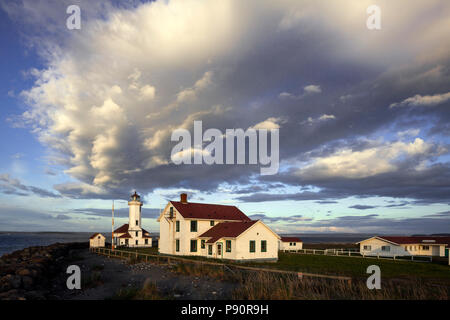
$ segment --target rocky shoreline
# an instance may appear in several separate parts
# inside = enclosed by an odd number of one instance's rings
[[[88,248],[88,242],[76,242],[74,243],[57,243],[47,246],[36,246],[30,247],[7,254],[0,257],[0,300],[28,300],[59,299],[55,296],[52,296],[51,289],[51,279],[63,270],[64,263],[72,258],[76,254],[78,250]]]

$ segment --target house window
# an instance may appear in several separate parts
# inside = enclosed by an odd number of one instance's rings
[[[371,246],[369,245],[364,245],[363,248],[363,250],[368,251],[372,250],[371,249]]]
[[[180,250],[180,240],[178,239],[176,239],[176,252],[179,252]]]
[[[261,252],[267,252],[267,241],[265,240],[261,240]]]
[[[255,253],[255,246],[256,248],[255,243],[255,241],[254,240],[250,240],[249,245],[249,252],[253,253],[254,251]]]
[[[129,243],[128,239],[125,239],[125,244],[128,245]]]
[[[422,249],[426,251],[429,250],[429,246],[422,246]]]
[[[140,225],[138,224],[138,220],[136,220],[136,226]]]
[[[210,221],[210,226],[214,226],[214,221],[212,221],[214,220]]]
[[[205,240],[201,240],[201,249],[205,249]]]
[[[208,245],[208,255],[212,255],[212,245]]]
[[[381,249],[383,251],[390,252],[390,246],[382,246]]]
[[[290,241],[289,246],[292,246],[292,242],[291,243]]]
[[[191,240],[190,245],[190,251],[193,252],[197,252],[197,240]]]
[[[293,246],[296,246],[296,242],[295,243],[294,241]]]
[[[135,240],[135,244],[138,245],[138,240]]]
[[[148,243],[148,239],[145,239],[145,243],[147,246]]]
[[[98,240],[99,239],[102,237],[98,236]]]
[[[180,230],[180,221],[177,220],[176,223],[176,232],[179,232]]]
[[[226,240],[226,252],[231,252],[231,240]]]
[[[140,236],[139,235],[139,231],[136,231],[136,237]]]
[[[197,232],[197,222],[196,220],[192,220],[191,223],[191,232]]]

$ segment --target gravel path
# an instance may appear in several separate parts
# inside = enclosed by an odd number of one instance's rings
[[[163,297],[168,299],[183,300],[189,299],[198,300],[231,299],[231,293],[236,285],[234,284],[220,281],[206,277],[199,277],[177,274],[171,271],[172,266],[149,263],[141,263],[130,265],[124,260],[102,256],[92,253],[84,249],[79,251],[79,257],[67,264],[77,265],[80,267],[83,286],[80,290],[69,290],[66,286],[66,280],[69,275],[63,274],[56,278],[53,287],[54,295],[62,299],[77,300],[99,300],[111,298],[115,294],[121,289],[128,288],[141,288],[147,279],[155,284]]]

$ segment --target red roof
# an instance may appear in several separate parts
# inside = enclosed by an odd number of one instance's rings
[[[129,228],[129,224],[125,224],[123,225],[114,231],[114,233],[127,233]]]
[[[149,232],[142,228],[142,237],[145,238],[151,238],[150,234],[149,233]]]
[[[129,224],[125,224],[123,225],[114,231],[114,233],[123,233],[128,234],[129,226]],[[141,227],[142,231],[142,237],[145,238],[151,238],[149,232],[142,228]],[[119,237],[122,238],[123,236]]]
[[[397,244],[445,244],[450,247],[450,237],[438,236],[379,236],[377,237]],[[434,240],[434,242],[431,241]]]
[[[93,234],[90,238],[90,239],[94,239],[96,236],[100,235],[104,236],[103,235],[99,233],[97,233]]]
[[[128,233],[126,233],[121,236],[118,238],[131,238],[130,234]]]
[[[173,205],[182,216],[186,219],[227,220],[250,221],[250,218],[248,217],[241,211],[235,206],[221,205],[211,204],[195,203],[187,202],[189,203],[184,203],[176,201],[170,201]]]
[[[255,224],[258,220],[249,221],[231,222],[223,222],[216,225],[198,237],[201,238],[210,238],[206,243],[214,243],[221,238],[226,237],[233,238],[237,237],[249,228]]]
[[[302,240],[300,238],[296,237],[281,237],[281,241],[284,242],[302,242]]]

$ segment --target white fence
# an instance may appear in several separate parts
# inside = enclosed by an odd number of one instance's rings
[[[395,260],[404,261],[427,262],[432,262],[432,256],[412,256],[414,255],[406,256],[397,256],[393,255],[389,256],[380,254],[372,255],[367,255],[358,251],[355,249],[327,249],[323,250],[317,249],[302,249],[294,251],[288,251],[288,252],[300,254],[328,255],[335,256],[354,257],[365,258],[380,259]]]

